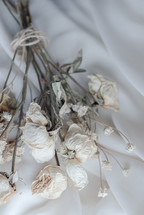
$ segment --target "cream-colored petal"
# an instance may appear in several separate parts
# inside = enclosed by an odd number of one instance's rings
[[[70,162],[69,160],[66,166],[66,169],[68,177],[68,184],[73,188],[80,191],[81,190],[86,186],[87,186],[88,182],[88,179],[86,171],[85,171],[79,163],[74,160],[70,160]]]
[[[41,107],[36,103],[32,102],[29,107],[28,111],[26,113],[26,120],[29,121],[30,121],[37,124],[42,125],[47,125],[48,122],[46,118],[43,114],[41,110]]]

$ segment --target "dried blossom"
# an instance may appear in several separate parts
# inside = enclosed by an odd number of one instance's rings
[[[126,145],[126,149],[128,153],[129,151],[129,153],[135,151],[135,147],[136,148],[133,144],[129,143]]]
[[[67,133],[65,137],[64,143],[63,143],[61,148],[64,147],[65,147],[65,155],[68,155],[69,159],[71,159],[71,157],[69,157],[69,154],[73,154],[73,158],[74,158],[78,161],[82,163],[87,161],[89,159],[96,153],[97,149],[97,147],[94,141],[87,135],[86,134],[78,124],[73,123],[69,128]],[[64,154],[64,152],[62,149],[61,154]]]
[[[0,174],[0,204],[3,204],[7,202],[10,198],[16,194],[16,189],[15,185],[13,188],[12,186],[9,182],[9,179],[4,175]]]
[[[0,141],[0,164],[3,164],[12,160],[14,147],[15,143],[14,141],[9,143],[8,143],[5,141]],[[24,153],[24,149],[22,145],[18,146],[20,145],[17,146],[16,157],[16,161],[17,163],[21,162],[22,154]]]
[[[41,125],[46,125],[48,124],[48,120],[47,119],[43,114],[40,106],[36,103],[32,102],[29,107],[28,111],[26,113],[26,119],[27,121],[35,123]]]
[[[107,136],[111,135],[114,131],[112,127],[108,126],[104,128],[104,134]]]
[[[109,161],[105,160],[103,161],[102,162],[102,168],[104,168],[106,170],[112,170],[112,166]]]
[[[117,99],[117,88],[115,82],[112,82],[107,80],[103,78],[103,76],[96,74],[92,74],[88,76],[89,80],[88,86],[89,90],[89,91],[93,96],[93,97],[97,103],[101,98],[103,100],[103,104],[102,107],[108,109],[112,109],[116,111],[120,111],[119,110]]]
[[[108,195],[107,190],[107,188],[102,188],[101,186],[98,193],[98,197],[102,197],[103,198],[107,196]]]
[[[88,177],[86,172],[80,164],[74,160],[69,160],[67,163],[66,167],[66,171],[68,176],[68,183],[71,188],[72,186],[72,188],[80,191],[81,190],[85,187],[87,186],[88,182]]]
[[[124,168],[122,172],[125,177],[128,177],[129,173],[130,170],[128,168]]]
[[[72,109],[75,113],[76,111],[78,115],[78,117],[83,117],[86,113],[88,110],[88,106],[86,106],[82,105],[79,101],[77,104],[73,105],[72,104]]]
[[[32,155],[35,159],[37,162],[42,163],[48,161],[53,158],[53,157],[55,153],[55,143],[57,139],[57,135],[51,137],[47,131],[45,126],[40,126],[37,124],[27,122],[25,126],[22,128],[23,134],[21,137],[21,140],[29,146],[32,150]]]
[[[35,181],[32,184],[31,189],[33,194],[36,194],[45,198],[50,199],[56,199],[60,197],[60,196],[67,187],[67,178],[60,167],[59,166],[55,166],[49,165],[44,168],[44,169],[40,171],[39,175],[37,176]]]

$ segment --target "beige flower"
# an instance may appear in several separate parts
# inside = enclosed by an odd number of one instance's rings
[[[32,150],[32,155],[35,159],[38,162],[42,163],[51,160],[55,153],[55,143],[57,139],[57,135],[53,136],[50,136],[46,129],[46,127],[41,125],[40,127],[38,124],[27,122],[25,126],[22,128],[23,134],[21,137],[21,140],[29,146]]]
[[[47,125],[48,121],[44,115],[43,114],[40,106],[36,103],[32,102],[29,107],[28,111],[26,113],[26,119],[27,121],[35,123],[41,125]]]
[[[87,161],[89,159],[96,153],[97,149],[97,147],[94,141],[94,140],[91,139],[90,136],[86,135],[85,133],[80,126],[74,123],[69,127],[69,128],[67,133],[65,137],[64,143],[61,146],[61,154],[64,155],[68,155],[68,157],[69,159],[74,158],[78,161],[82,163]],[[64,150],[62,149],[65,148]],[[73,158],[72,156],[73,154]]]
[[[103,76],[96,74],[92,74],[88,76],[89,80],[88,86],[89,90],[89,91],[93,96],[96,101],[99,101],[97,100],[102,99],[103,101],[103,106],[101,107],[108,109],[112,109],[116,111],[119,111],[118,103],[117,98],[118,94],[116,84],[117,83],[109,81],[103,78]]]
[[[87,186],[88,182],[88,179],[86,171],[85,171],[79,163],[74,160],[69,160],[66,166],[66,170],[68,177],[68,182],[69,186],[73,187],[72,188],[80,191],[81,190],[86,186]]]
[[[0,141],[0,164],[3,164],[12,160],[14,147],[15,142],[8,143],[5,141]],[[24,150],[23,146],[19,146],[18,144],[16,154],[16,161],[17,163],[21,162],[21,158],[23,153],[24,153]]]
[[[79,101],[77,104],[73,105],[72,106],[73,111],[77,112],[79,118],[80,117],[81,117],[85,115],[88,109],[88,106],[86,106],[82,105]]]
[[[11,186],[7,177],[1,174],[0,175],[0,204],[3,204],[7,202],[12,196],[16,194],[16,188]]]
[[[60,197],[60,196],[67,187],[67,178],[60,167],[59,166],[55,166],[49,165],[44,168],[44,169],[40,171],[39,175],[37,176],[35,181],[32,184],[31,189],[33,194],[36,194],[45,198],[50,199],[56,199]]]

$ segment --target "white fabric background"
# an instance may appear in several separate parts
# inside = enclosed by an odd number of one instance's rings
[[[143,98],[144,92],[144,15],[144,1],[138,0],[72,0],[30,0],[30,9],[34,25],[39,29],[47,33],[50,39],[50,43],[47,48],[55,60],[64,63],[72,61],[80,49],[83,49],[83,67],[87,69],[87,73],[100,73],[109,79],[117,82],[119,90],[119,95],[120,113],[115,113],[108,111],[100,111],[103,115],[103,121],[114,125],[128,136],[130,140],[136,147],[136,153],[128,154],[125,152],[122,138],[115,134],[108,137],[104,137],[99,127],[100,143],[113,149],[115,155],[124,166],[130,167],[130,174],[128,178],[123,177],[120,169],[112,158],[113,171],[103,173],[109,187],[109,196],[101,200],[97,196],[99,185],[99,169],[97,160],[90,160],[85,166],[89,176],[89,185],[79,193],[68,188],[58,200],[46,200],[36,196],[32,196],[30,189],[30,185],[42,167],[48,164],[37,164],[32,158],[27,147],[24,155],[23,162],[16,167],[19,172],[19,176],[23,178],[26,185],[18,181],[18,194],[5,205],[0,207],[0,214],[5,215],[85,215],[144,215],[144,188],[143,184],[144,172],[144,167],[143,163],[144,155],[144,116],[143,112],[144,106],[144,102]],[[4,80],[9,68],[12,56],[9,45],[18,29],[17,25],[8,12],[4,5],[0,1],[0,88],[2,88]],[[13,91],[15,95],[19,94],[22,81],[22,70],[13,87]],[[37,83],[37,79],[33,76],[33,72],[31,69],[29,76],[30,81],[33,85],[34,93],[38,94]],[[79,74],[75,76],[79,80],[83,86],[87,86],[87,81],[86,74]],[[10,170],[10,164],[0,167],[1,171],[5,169]],[[19,62],[17,59],[14,72],[15,73]],[[53,161],[48,163],[55,163],[54,159]],[[76,89],[75,85],[72,86]]]

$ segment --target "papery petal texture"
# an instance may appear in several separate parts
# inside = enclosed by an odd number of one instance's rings
[[[39,175],[37,176],[35,181],[32,184],[31,189],[33,194],[36,194],[45,198],[50,199],[56,199],[60,197],[64,190],[66,190],[67,186],[67,178],[62,170],[59,166],[55,166],[49,165],[44,168],[44,169],[40,171]]]

